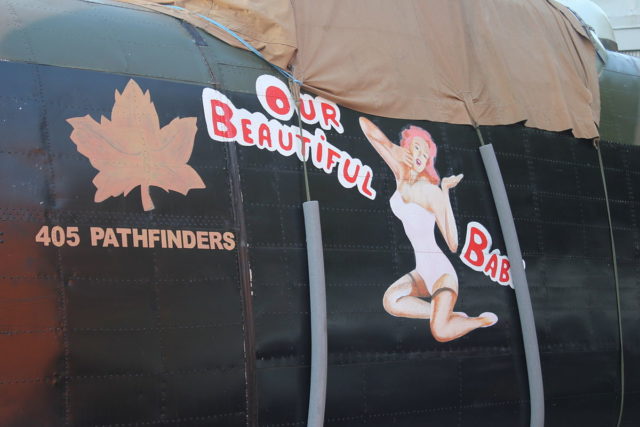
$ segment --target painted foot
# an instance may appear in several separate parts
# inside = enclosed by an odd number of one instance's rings
[[[479,315],[478,318],[483,319],[486,324],[480,327],[484,328],[492,326],[497,323],[498,319],[497,315],[491,312],[484,312]]]
[[[457,316],[465,318],[469,318],[469,316],[464,312],[452,312],[452,314]]]

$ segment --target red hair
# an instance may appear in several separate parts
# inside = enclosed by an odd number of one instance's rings
[[[401,132],[401,139],[400,144],[402,148],[409,149],[411,143],[415,137],[418,137],[425,140],[427,144],[429,157],[424,170],[419,174],[424,176],[433,184],[438,186],[440,182],[440,178],[435,168],[435,158],[437,154],[437,147],[431,137],[430,133],[420,127],[414,126],[410,126]]]

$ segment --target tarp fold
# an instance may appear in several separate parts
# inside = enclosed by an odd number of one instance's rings
[[[567,8],[551,0],[415,0],[269,0],[189,0],[173,1],[121,0],[150,8],[183,19],[234,46],[243,47],[237,40],[198,15],[206,16],[228,27],[240,35],[274,65],[291,70],[309,91],[361,112],[394,118],[420,119],[459,124],[497,125],[524,122],[526,126],[553,131],[571,130],[578,138],[592,138],[598,136],[600,101],[594,49],[580,23]],[[166,4],[182,6],[184,11],[167,8]]]

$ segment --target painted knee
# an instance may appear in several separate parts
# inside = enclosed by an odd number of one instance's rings
[[[399,316],[398,312],[396,308],[396,304],[398,300],[402,295],[396,290],[392,288],[388,288],[383,297],[383,306],[386,311],[390,314],[394,316]]]
[[[443,324],[443,322],[434,321],[435,319],[430,322],[430,327],[432,335],[436,341],[444,343],[453,340],[455,337],[447,333],[446,329]]]
[[[449,274],[446,274],[441,277],[441,282],[439,287],[437,288],[445,288],[450,290],[457,294],[458,292],[458,283],[456,278]]]

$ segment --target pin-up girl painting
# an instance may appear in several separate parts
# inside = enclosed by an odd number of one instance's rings
[[[391,211],[401,220],[406,234],[415,252],[416,268],[398,279],[388,288],[383,297],[383,306],[388,313],[394,316],[418,319],[429,319],[432,335],[437,341],[446,342],[459,338],[475,329],[494,325],[498,319],[494,313],[486,312],[471,318],[466,313],[453,311],[459,292],[458,280],[454,268],[436,243],[434,231],[436,223],[450,251],[455,253],[459,247],[457,229],[450,202],[449,193],[464,178],[461,174],[440,179],[435,168],[437,148],[429,133],[422,128],[411,126],[403,131],[400,145],[393,144],[379,128],[362,116],[359,123],[368,140],[394,173],[397,188],[390,200]],[[429,302],[422,298],[431,298]]]

